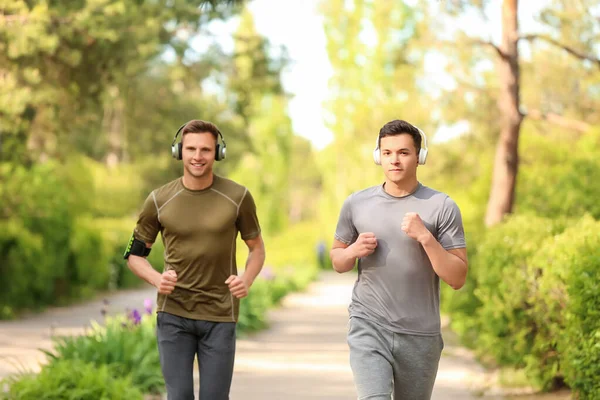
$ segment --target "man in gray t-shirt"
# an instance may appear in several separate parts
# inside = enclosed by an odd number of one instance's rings
[[[395,400],[405,399],[412,400],[430,399],[443,346],[440,329],[439,298],[439,278],[455,289],[462,287],[466,279],[467,269],[466,243],[460,210],[454,201],[445,194],[424,186],[417,180],[417,165],[426,163],[427,145],[424,133],[406,121],[395,120],[384,125],[380,131],[373,155],[376,163],[382,166],[386,178],[384,183],[352,194],[345,200],[340,213],[331,254],[334,269],[341,273],[352,270],[357,260],[359,275],[355,284],[349,309],[350,318],[348,334],[350,360],[359,399],[389,399],[393,391]]]

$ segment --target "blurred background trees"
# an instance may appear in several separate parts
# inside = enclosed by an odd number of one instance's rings
[[[269,267],[315,266],[315,244],[322,239],[330,245],[341,204],[350,193],[382,182],[382,173],[371,160],[379,127],[393,118],[407,119],[428,133],[430,153],[427,164],[418,168],[421,182],[451,195],[461,207],[466,228],[471,269],[466,287],[456,293],[443,286],[443,306],[455,329],[490,366],[522,368],[539,387],[552,388],[567,384],[593,399],[599,389],[592,379],[599,363],[598,325],[581,305],[598,308],[599,259],[594,253],[600,215],[600,54],[600,0],[549,0],[533,8],[528,1],[463,1],[321,0],[316,3],[324,25],[305,29],[324,29],[329,60],[333,70],[324,107],[333,141],[322,150],[294,132],[282,75],[292,62],[287,52],[261,35],[245,2],[188,0],[160,1],[92,0],[84,1],[0,0],[0,278],[11,283],[0,295],[0,316],[11,317],[19,310],[91,296],[96,290],[137,284],[120,258],[142,200],[150,190],[180,175],[182,166],[170,158],[169,147],[179,125],[196,117],[216,122],[227,140],[228,158],[216,166],[218,173],[244,183],[255,196],[267,242]],[[211,25],[236,20],[232,48],[224,48]],[[151,256],[155,268],[162,269],[160,243]],[[550,312],[554,317],[547,327],[541,319]],[[443,134],[449,130],[459,133],[452,137]]]

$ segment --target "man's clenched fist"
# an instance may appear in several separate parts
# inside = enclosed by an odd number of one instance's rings
[[[229,287],[231,293],[237,298],[242,298],[248,296],[248,287],[246,283],[243,279],[236,275],[231,275],[225,282]]]
[[[408,236],[420,243],[427,239],[430,234],[429,230],[425,226],[422,220],[418,214],[413,212],[409,212],[411,213],[406,213],[403,219],[401,228]]]
[[[177,273],[173,270],[167,270],[161,275],[161,279],[157,287],[159,293],[167,295],[171,294],[175,287],[177,280]]]
[[[377,245],[377,240],[373,232],[364,232],[359,235],[357,239],[352,245],[356,258],[366,257],[374,252]]]

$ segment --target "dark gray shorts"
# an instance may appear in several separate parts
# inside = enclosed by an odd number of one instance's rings
[[[356,317],[352,317],[349,322],[347,339],[350,350],[350,363],[359,400],[390,400],[393,391],[395,400],[430,400],[436,377],[443,344],[442,335],[428,336],[422,336],[394,333],[368,320]]]
[[[159,312],[157,316],[157,327],[158,345],[162,372],[165,380],[169,400],[194,400],[193,371],[194,359],[197,354],[200,376],[199,400],[228,400],[229,396],[234,364],[236,336],[236,324],[232,322],[214,322],[188,319],[164,312]]]

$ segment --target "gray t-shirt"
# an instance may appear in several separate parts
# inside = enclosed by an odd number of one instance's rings
[[[436,335],[440,333],[439,294],[439,278],[433,269],[429,259],[421,245],[402,231],[401,226],[405,213],[417,212],[425,225],[445,250],[466,248],[461,213],[455,202],[445,194],[419,184],[413,193],[403,197],[395,197],[385,192],[382,184],[351,194],[343,203],[334,238],[348,245],[354,243],[361,232],[374,232],[378,245],[372,255],[358,259],[358,278],[355,284],[349,309],[350,316],[366,318],[394,332],[418,335]]]

